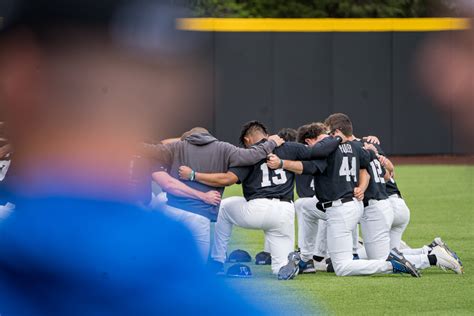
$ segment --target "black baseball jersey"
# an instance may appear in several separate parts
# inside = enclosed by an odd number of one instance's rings
[[[388,182],[386,180],[385,186],[386,192],[388,196],[395,194],[397,194],[401,196],[401,194],[395,181],[392,177]],[[385,156],[386,156],[385,152],[383,150],[380,145],[374,144],[373,144],[377,149],[379,154]]]
[[[389,196],[394,194],[398,194],[401,198],[402,197],[401,192],[400,192],[396,183],[394,179],[393,178],[389,178],[391,179],[387,182],[386,183],[386,191]]]
[[[353,197],[354,188],[358,185],[360,168],[367,169],[369,166],[370,158],[368,153],[352,142],[347,142],[339,145],[337,149],[328,156],[326,160],[327,166],[323,171],[316,166],[315,161],[307,161],[303,162],[303,173],[308,174],[313,174],[314,178],[315,190],[316,196],[320,202],[327,202],[336,200],[347,197]]]
[[[315,194],[314,180],[314,176],[313,175],[303,174],[298,175],[297,173],[296,177],[295,182],[296,191],[299,197],[302,198],[313,197]]]
[[[293,200],[294,196],[294,185],[295,173],[282,169],[277,169],[273,170],[267,167],[266,158],[254,165],[247,167],[233,167],[228,169],[238,177],[240,183],[242,183],[243,194],[247,201],[259,198],[270,198],[289,199]],[[299,160],[308,155],[308,148],[302,144],[291,142],[287,142],[273,151],[278,157],[284,160]]]
[[[384,177],[386,171],[384,167],[380,163],[376,155],[373,151],[369,150],[365,150],[363,147],[364,143],[361,141],[353,141],[354,145],[359,146],[361,150],[367,152],[370,157],[369,167],[367,170],[370,176],[369,184],[364,194],[364,200],[366,201],[374,199],[375,200],[380,200],[387,199],[388,197],[385,186],[385,182]],[[372,144],[378,149],[380,148],[378,145]]]

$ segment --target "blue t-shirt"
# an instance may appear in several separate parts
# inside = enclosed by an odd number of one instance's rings
[[[16,315],[136,315],[225,314],[255,314],[259,312],[209,274],[199,260],[199,256],[190,235],[184,228],[157,212],[148,212],[125,204],[103,201],[63,198],[28,199],[20,198],[16,210],[5,220],[0,223],[0,312],[1,316]]]

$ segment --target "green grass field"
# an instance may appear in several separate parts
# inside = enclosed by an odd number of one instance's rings
[[[417,166],[413,165],[397,167],[397,180],[400,188],[411,211],[411,221],[403,238],[411,247],[419,247],[432,241],[434,237],[441,236],[451,248],[455,250],[463,261],[465,274],[460,276],[450,272],[444,272],[436,267],[424,270],[422,278],[413,278],[407,275],[390,275],[362,277],[337,277],[333,274],[321,273],[297,276],[293,281],[279,281],[271,273],[269,266],[259,266],[249,263],[254,275],[253,279],[226,279],[225,281],[239,292],[265,307],[272,308],[282,314],[398,314],[474,315],[474,223],[473,219],[474,205],[474,166]],[[252,256],[263,250],[263,232],[236,228],[233,234],[229,251],[239,248],[249,251]],[[241,195],[240,186],[234,186],[227,189],[225,196]]]

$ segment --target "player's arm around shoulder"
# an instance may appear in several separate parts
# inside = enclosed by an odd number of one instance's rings
[[[184,183],[174,178],[164,171],[159,171],[152,173],[152,179],[166,192],[176,196],[198,200],[211,205],[216,205],[220,204],[221,198],[221,194],[217,191],[212,190],[207,192],[202,192],[197,190],[190,187]]]
[[[275,154],[270,154],[267,158],[267,166],[271,169],[284,169],[293,172],[297,174],[302,174],[303,172],[303,165],[301,161],[284,160],[280,158]]]
[[[383,155],[378,155],[377,157],[380,163],[385,169],[386,171],[384,175],[384,180],[387,181],[388,181],[393,177],[394,173],[394,166],[390,159]]]
[[[276,135],[273,135],[268,138],[268,141],[252,146],[248,148],[240,148],[228,143],[220,142],[220,146],[224,146],[228,159],[228,163],[229,167],[233,167],[248,166],[253,165],[266,158],[267,155],[271,153],[277,147],[283,144],[285,141]]]
[[[238,182],[239,179],[235,173],[231,171],[228,171],[224,173],[204,173],[196,171],[187,166],[180,166],[178,171],[180,179],[190,181],[196,181],[209,186],[216,187],[222,187],[229,186]]]
[[[138,149],[138,153],[143,156],[152,159],[169,164],[170,161],[172,161],[173,155],[174,150],[183,142],[176,142],[165,144],[151,144],[143,142],[144,143],[139,144]]]
[[[306,156],[298,157],[298,160],[309,160],[322,159],[326,158],[334,152],[342,142],[342,138],[338,136],[335,137],[327,135],[319,141],[313,146],[308,149],[307,150]]]

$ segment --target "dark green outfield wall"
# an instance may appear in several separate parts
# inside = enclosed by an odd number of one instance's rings
[[[414,77],[415,57],[419,46],[426,37],[427,33],[413,32],[322,33],[234,32],[199,33],[208,43],[208,51],[203,58],[212,65],[214,74],[212,90],[213,100],[197,117],[187,120],[186,124],[205,125],[219,138],[236,144],[241,125],[248,120],[257,119],[266,123],[273,132],[283,127],[297,127],[308,122],[322,120],[331,113],[342,112],[349,114],[354,122],[356,135],[374,134],[380,137],[387,152],[393,154],[456,154],[465,152],[460,135],[454,131],[450,115],[441,115],[432,105],[432,101],[423,95]],[[189,126],[177,126],[174,132],[178,133]]]

